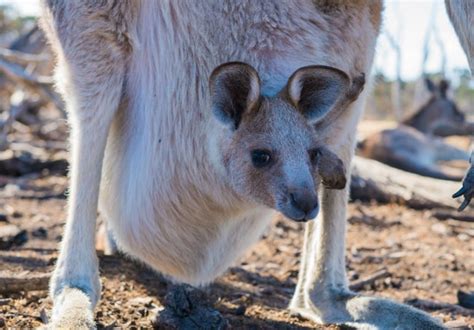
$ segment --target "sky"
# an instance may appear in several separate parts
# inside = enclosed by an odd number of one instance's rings
[[[454,78],[454,69],[468,69],[467,61],[446,12],[443,0],[387,0],[384,15],[384,25],[378,42],[374,66],[374,70],[381,72],[393,79],[396,75],[396,54],[388,41],[388,35],[392,36],[398,43],[401,50],[401,75],[403,80],[414,80],[422,74],[423,47],[428,29],[433,26],[435,33],[431,33],[430,50],[426,65],[427,73],[439,72],[443,61],[442,51],[433,37],[436,34],[443,45],[445,50],[446,74],[449,78]],[[37,15],[39,11],[39,0],[0,0],[0,4],[10,4],[18,8],[21,13],[27,15]]]
[[[425,37],[431,26],[431,32],[430,49],[426,64],[427,73],[439,72],[443,61],[442,51],[435,40],[434,35],[438,34],[440,42],[444,45],[447,77],[452,77],[454,69],[468,69],[467,60],[446,12],[444,1],[440,0],[400,0],[398,1],[387,1],[384,16],[384,24],[378,43],[374,66],[375,70],[381,71],[386,75],[393,78],[396,74],[396,54],[388,41],[387,35],[393,36],[398,42],[402,50],[401,55],[401,70],[402,78],[412,80],[417,78],[422,72]]]

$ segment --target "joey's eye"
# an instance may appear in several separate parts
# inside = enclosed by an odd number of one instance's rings
[[[264,167],[270,164],[271,160],[272,160],[270,152],[266,150],[261,150],[257,149],[251,151],[251,156],[252,162],[255,167],[260,168]]]
[[[320,154],[320,153],[319,149],[311,149],[309,152],[310,159],[312,164],[316,164],[319,158]]]

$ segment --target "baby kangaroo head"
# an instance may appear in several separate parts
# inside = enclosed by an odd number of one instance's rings
[[[298,70],[290,77],[286,85],[279,94],[273,97],[262,96],[260,90],[260,79],[255,69],[248,64],[236,62],[231,62],[217,67],[210,76],[210,90],[213,115],[224,125],[224,137],[217,143],[221,160],[233,188],[242,196],[282,212],[286,217],[299,221],[315,218],[319,210],[318,189],[320,183],[332,189],[344,189],[346,182],[344,163],[326,147],[322,145],[313,125],[322,119],[332,109],[336,102],[348,89],[350,80],[346,74],[337,69],[320,66],[305,67]]]

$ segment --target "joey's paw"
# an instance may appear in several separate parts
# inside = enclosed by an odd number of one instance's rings
[[[54,298],[54,306],[51,321],[48,325],[48,329],[94,329],[96,328],[94,320],[93,306],[88,296],[82,291],[76,288],[66,288]]]
[[[474,166],[471,166],[463,180],[462,187],[462,188],[455,193],[454,193],[452,197],[455,198],[463,196],[464,200],[458,209],[458,211],[463,211],[469,204],[471,200],[474,195]]]
[[[318,173],[321,178],[322,182],[324,186],[330,189],[344,189],[347,182],[345,168],[343,161],[334,153],[327,148],[321,146],[318,150]]]
[[[353,78],[351,87],[350,88],[348,94],[348,98],[351,100],[355,100],[360,95],[364,88],[366,82],[365,75],[366,74],[362,73],[357,76]]]

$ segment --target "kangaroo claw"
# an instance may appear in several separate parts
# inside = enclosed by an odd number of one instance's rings
[[[451,197],[456,198],[463,196],[464,200],[460,206],[459,205],[458,211],[463,211],[469,204],[471,200],[474,196],[474,166],[471,166],[471,167],[467,173],[463,181],[462,187],[455,193]]]

